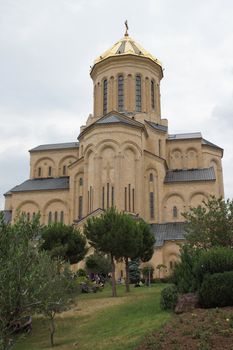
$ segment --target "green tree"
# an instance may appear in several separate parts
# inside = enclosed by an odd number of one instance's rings
[[[6,224],[2,214],[0,214],[0,299],[0,336],[3,350],[5,349],[9,343],[10,333],[9,325],[14,323],[18,318],[22,316],[24,312],[33,306],[30,297],[33,288],[29,288],[32,284],[31,276],[37,260],[37,251],[35,243],[40,233],[39,215],[36,215],[32,221],[28,221],[25,214],[19,214],[13,225]],[[36,287],[34,284],[34,290]]]
[[[108,275],[108,274],[111,270],[111,262],[109,257],[97,252],[93,253],[95,254],[90,255],[85,259],[86,261],[86,267],[87,271],[91,273],[98,274]]]
[[[195,207],[191,207],[189,212],[182,214],[186,220],[186,235],[187,243],[192,247],[203,249],[209,249],[216,246],[224,246],[233,248],[233,199],[231,202],[229,199],[226,201],[222,198],[218,199],[212,196],[207,201],[203,201],[201,206]]]
[[[154,249],[155,239],[153,233],[151,232],[150,225],[147,224],[144,220],[140,219],[138,222],[138,228],[142,235],[142,245],[141,245],[137,255],[137,259],[138,257],[142,262],[146,262],[150,260],[152,257],[154,253]]]
[[[129,277],[130,283],[136,283],[140,281],[140,270],[139,266],[140,264],[139,259],[135,259],[137,260],[133,260],[129,261]]]
[[[59,258],[71,264],[73,264],[83,260],[87,252],[86,243],[86,239],[84,235],[82,235],[78,229],[71,225],[66,225],[62,223],[54,223],[44,227],[42,234],[42,240],[41,249],[44,250],[49,251],[52,258]]]
[[[38,256],[38,263],[33,273],[33,280],[36,281],[36,286],[35,290],[32,295],[36,309],[38,313],[42,314],[49,319],[50,323],[50,338],[51,346],[54,346],[55,320],[56,313],[60,313],[70,308],[72,304],[72,300],[71,296],[75,289],[75,282],[71,276],[71,272],[68,266],[62,264],[61,260],[50,257],[47,252],[41,252]]]
[[[105,212],[99,217],[93,217],[87,220],[87,222],[84,227],[84,233],[88,239],[91,246],[96,250],[110,256],[111,263],[112,283],[112,296],[117,296],[116,290],[115,267],[115,260],[119,260],[122,256],[119,243],[119,235],[121,228],[121,223],[120,221],[121,217],[113,207]]]

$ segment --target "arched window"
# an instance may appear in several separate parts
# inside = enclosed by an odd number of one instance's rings
[[[106,78],[103,82],[103,114],[105,115],[107,112],[107,95],[108,83]]]
[[[63,165],[63,175],[66,175],[66,165]]]
[[[153,110],[155,107],[155,93],[154,84],[154,80],[151,80],[151,106]]]
[[[52,212],[50,211],[48,215],[48,224],[51,224],[52,220]]]
[[[136,111],[139,112],[141,111],[141,77],[142,76],[138,75],[136,77]]]
[[[173,217],[176,218],[177,218],[178,214],[178,210],[176,206],[174,206],[173,209]]]
[[[27,220],[30,221],[30,213],[28,211],[27,216]]]
[[[64,213],[65,212],[61,211],[60,216],[60,222],[63,223],[64,221]]]
[[[120,112],[124,110],[124,79],[123,75],[119,75],[118,78],[118,111]]]
[[[150,173],[149,176],[149,181],[152,182],[153,182],[153,173]]]
[[[149,200],[150,212],[150,219],[154,219],[154,192],[150,192]]]
[[[52,176],[52,168],[53,167],[49,166],[48,171],[48,175],[49,177]]]
[[[57,211],[55,211],[54,218],[54,222],[57,223],[58,219],[58,215]]]
[[[79,181],[79,185],[82,186],[83,186],[83,178],[80,178]]]
[[[41,168],[40,166],[38,169],[38,177],[41,177],[42,173]]]

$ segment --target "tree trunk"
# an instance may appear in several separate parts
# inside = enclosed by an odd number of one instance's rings
[[[125,283],[126,287],[126,292],[130,292],[129,276],[129,264],[128,257],[125,258],[125,263],[126,279]]]
[[[54,320],[54,316],[53,314],[50,318],[50,337],[51,345],[53,348],[54,344],[54,339],[55,327]]]
[[[112,274],[112,296],[115,297],[117,296],[116,287],[115,271],[115,264],[114,259],[111,253],[111,258]]]

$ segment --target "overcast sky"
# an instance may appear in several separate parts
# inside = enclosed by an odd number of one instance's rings
[[[2,194],[11,188],[27,179],[29,175],[29,149],[40,144],[47,143],[76,141],[80,127],[92,111],[92,82],[89,76],[89,71],[94,59],[120,39],[124,33],[124,21],[128,18],[129,34],[147,50],[162,61],[164,69],[164,77],[161,85],[162,105],[162,117],[169,119],[169,133],[201,131],[206,139],[224,148],[223,168],[226,198],[233,198],[233,4],[231,0],[76,0],[0,0],[0,196],[0,208],[3,207],[4,199]]]

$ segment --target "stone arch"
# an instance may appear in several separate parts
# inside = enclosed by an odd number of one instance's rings
[[[163,201],[163,221],[168,222],[179,221],[183,221],[182,213],[185,211],[185,200],[183,196],[179,193],[176,192],[166,195]],[[174,211],[174,207],[176,207],[176,211]],[[176,214],[178,215],[174,215],[174,212],[178,213]]]
[[[96,149],[99,156],[103,151],[104,148],[108,148],[109,147],[113,149],[116,154],[119,147],[119,143],[117,141],[109,139],[105,139],[101,141],[96,145]]]
[[[192,168],[196,168],[194,169],[198,168],[198,152],[196,148],[194,147],[189,147],[186,151],[187,164],[187,168],[191,169]]]
[[[174,169],[182,169],[183,167],[183,153],[181,149],[179,148],[175,148],[170,151],[170,156],[171,168]]]
[[[69,223],[69,214],[68,203],[65,201],[58,198],[53,198],[55,199],[50,200],[44,205],[43,212],[44,223],[47,224],[49,223],[49,217],[51,212],[52,221],[54,221],[55,217],[55,213],[57,213],[57,221],[61,221],[61,214],[63,211],[63,222],[67,224]]]
[[[40,207],[38,203],[33,200],[26,200],[22,202],[21,202],[17,208],[20,212],[38,212],[40,211]]]
[[[205,200],[205,201],[208,200],[209,195],[203,191],[198,191],[196,192],[195,192],[190,195],[189,202],[189,206],[192,207],[197,207],[198,205],[202,205],[202,201]]]
[[[84,159],[88,158],[89,152],[94,152],[95,147],[94,147],[93,143],[89,143],[91,144],[88,144],[85,148],[83,152]]]
[[[132,150],[138,158],[141,156],[142,152],[141,148],[138,145],[138,144],[133,141],[124,141],[121,145],[121,152],[123,153],[127,148],[131,148]]]
[[[55,164],[54,160],[50,157],[41,157],[35,162],[33,170],[34,177],[43,177],[54,176],[55,174]],[[52,171],[50,176],[48,169],[50,166]],[[39,174],[39,168],[41,169]],[[45,163],[46,161],[46,165]]]
[[[67,170],[68,166],[72,164],[73,162],[77,160],[77,158],[75,156],[71,155],[66,155],[68,156],[64,156],[59,162],[59,166],[58,164],[59,170],[59,175],[62,176],[67,175]],[[65,166],[66,168],[64,169],[63,167]]]

